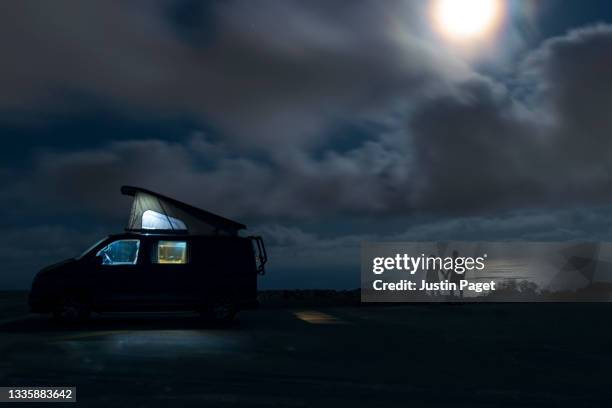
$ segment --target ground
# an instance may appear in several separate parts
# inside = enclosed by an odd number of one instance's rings
[[[56,326],[45,317],[27,314],[24,294],[3,294],[0,299],[1,386],[77,386],[77,399],[82,405],[103,407],[127,405],[134,407],[171,406],[256,407],[332,406],[371,407],[447,406],[460,407],[607,406],[612,395],[610,380],[612,333],[609,320],[612,304],[437,304],[370,306],[283,307],[278,305],[241,313],[234,324],[224,328],[207,327],[192,315],[138,315],[97,317],[83,327],[65,328]]]

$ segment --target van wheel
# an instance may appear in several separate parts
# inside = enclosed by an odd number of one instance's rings
[[[215,323],[224,324],[231,322],[234,318],[238,311],[234,304],[228,301],[224,301],[222,302],[218,302],[206,308],[201,314],[204,319],[209,320]]]
[[[71,297],[68,297],[61,300],[60,301],[53,312],[53,317],[56,322],[72,324],[86,321],[90,317],[91,311],[90,307],[84,302]]]

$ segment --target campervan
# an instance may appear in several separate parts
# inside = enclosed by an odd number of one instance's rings
[[[51,313],[57,320],[74,322],[84,320],[93,312],[172,311],[197,311],[207,318],[222,322],[230,321],[239,310],[257,306],[257,276],[263,274],[267,257],[262,237],[240,237],[238,231],[247,228],[241,224],[150,191],[135,187],[123,187],[122,193],[135,197],[126,232],[106,237],[79,256],[44,268],[34,278],[29,296],[30,310],[35,313]]]

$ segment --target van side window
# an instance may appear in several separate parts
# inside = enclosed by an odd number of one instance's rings
[[[153,251],[153,263],[164,264],[187,264],[187,241],[159,241],[156,246],[156,250]]]
[[[118,240],[111,243],[99,251],[96,255],[102,258],[102,265],[133,265],[137,263],[140,241],[138,240],[130,239],[128,240]]]

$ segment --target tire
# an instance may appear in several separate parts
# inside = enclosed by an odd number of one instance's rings
[[[218,301],[206,307],[200,314],[202,318],[208,321],[218,324],[227,324],[233,321],[238,311],[238,309],[233,302],[229,301]]]
[[[72,324],[81,323],[87,320],[91,314],[91,308],[86,302],[74,297],[65,297],[58,302],[53,312],[53,317],[56,322],[64,324]]]

